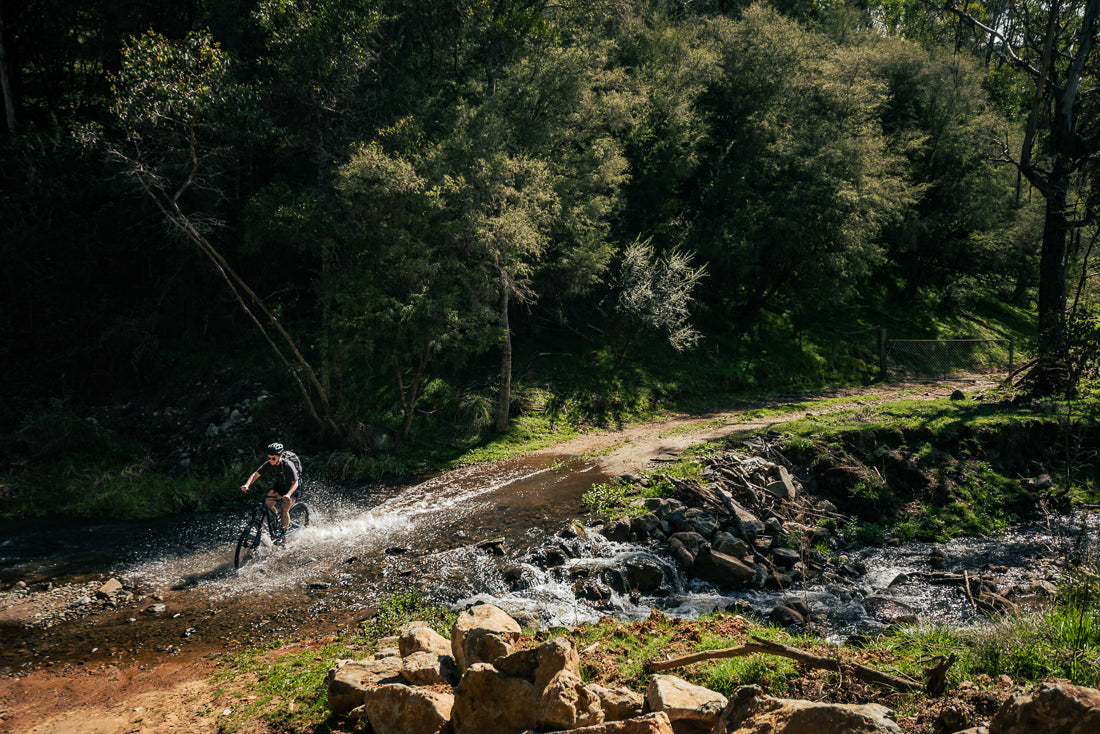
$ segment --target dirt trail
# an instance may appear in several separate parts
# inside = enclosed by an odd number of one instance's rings
[[[599,461],[605,473],[615,475],[651,470],[677,457],[687,448],[734,434],[759,432],[781,423],[809,414],[820,415],[859,406],[894,401],[899,399],[932,400],[946,397],[956,390],[971,393],[995,387],[999,383],[992,375],[969,375],[948,381],[917,381],[789,395],[781,401],[703,413],[676,415],[659,422],[628,426],[618,430],[604,431],[578,437],[539,452],[570,455],[601,454]],[[752,417],[756,409],[840,399],[825,406],[815,406],[812,410],[792,411],[761,418]]]
[[[139,732],[152,734],[217,732],[225,721],[224,713],[242,702],[208,682],[216,663],[200,654],[182,654],[177,650],[154,661],[125,664],[68,664],[25,671],[0,670],[0,732],[19,734],[117,734]],[[808,412],[804,409],[764,418],[749,417],[762,404],[704,413],[675,415],[663,421],[584,435],[537,453],[563,455],[597,455],[605,473],[615,475],[651,470],[670,460],[690,446],[738,433],[759,431]],[[957,389],[972,392],[990,388],[998,384],[992,376],[970,376],[950,382],[914,382],[786,396],[779,404],[796,405],[812,401],[850,398],[808,411],[817,414],[900,399],[938,399]],[[332,640],[347,620],[316,620],[316,641],[296,644],[319,647]],[[84,620],[76,624],[94,625],[97,620]]]

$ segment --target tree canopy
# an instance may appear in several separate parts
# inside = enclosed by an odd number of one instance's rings
[[[517,367],[567,344],[632,356],[701,354],[735,372],[735,350],[752,347],[765,327],[799,339],[807,326],[867,328],[896,317],[900,304],[915,313],[958,306],[966,293],[1037,311],[1036,353],[1045,369],[1066,379],[1041,381],[1044,390],[1069,388],[1091,352],[1078,348],[1096,300],[1089,262],[1098,227],[1097,0],[942,5],[916,0],[845,4],[644,0],[580,4],[344,0],[174,3],[0,2],[0,51],[6,127],[0,150],[0,247],[12,284],[1,297],[0,355],[34,391],[75,390],[90,397],[130,384],[147,388],[181,371],[208,368],[198,343],[293,384],[307,411],[331,440],[366,448],[381,434],[414,441],[418,417],[457,411],[463,389],[496,406],[480,420],[502,431],[512,422]],[[67,374],[74,359],[89,367],[75,385]]]

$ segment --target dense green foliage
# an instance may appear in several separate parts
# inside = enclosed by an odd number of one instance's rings
[[[280,398],[288,441],[337,452],[335,464],[357,476],[456,461],[496,433],[559,432],[651,415],[680,402],[753,389],[865,381],[877,375],[877,330],[915,337],[1014,337],[1018,357],[1054,347],[1076,381],[1096,364],[1095,292],[1085,276],[1096,232],[1095,166],[1077,165],[1082,151],[1095,156],[1098,108],[1091,102],[1076,106],[1072,157],[1039,121],[1056,97],[1036,95],[1027,64],[992,63],[1002,51],[964,18],[941,16],[916,3],[822,4],[637,1],[609,5],[351,0],[161,3],[30,0],[0,5],[6,133],[0,144],[0,250],[8,282],[0,295],[0,355],[6,374],[0,431],[28,450],[19,471],[41,468],[32,428],[56,408],[135,402],[157,411],[198,381],[255,379]],[[1062,297],[1052,342],[1048,305],[1049,192],[1028,165],[1058,169],[1069,166],[1059,186]],[[1076,73],[1083,92],[1096,89],[1095,52],[1086,52]],[[139,464],[151,448],[137,440],[113,468]],[[1034,67],[1036,39],[1017,56]],[[263,440],[271,425],[240,436]]]

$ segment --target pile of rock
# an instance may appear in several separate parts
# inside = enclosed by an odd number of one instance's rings
[[[825,720],[838,721],[838,728],[818,728],[818,734],[844,731],[853,734],[900,731],[882,706],[836,706],[786,701],[765,696],[755,687],[740,688],[735,701],[671,675],[651,675],[645,697],[626,688],[610,689],[581,681],[578,652],[568,638],[556,637],[535,648],[513,650],[521,634],[519,624],[497,607],[478,604],[459,615],[449,641],[421,622],[407,625],[369,660],[341,660],[328,672],[328,701],[334,713],[367,720],[374,734],[517,734],[521,732],[572,731],[581,734],[707,734],[711,732],[755,731],[753,721],[781,721],[790,707],[815,707],[830,712]]]
[[[670,675],[651,675],[645,696],[624,688],[609,689],[581,681],[579,654],[570,640],[558,636],[534,648],[514,649],[522,633],[517,622],[494,605],[477,605],[459,615],[448,640],[423,623],[410,623],[381,645],[373,660],[339,660],[328,675],[328,702],[334,713],[366,720],[374,734],[533,734],[568,730],[576,734],[750,734],[763,731],[826,734],[901,734],[891,711],[880,704],[832,704],[770,697],[755,686],[740,686],[729,698]],[[969,722],[963,717],[941,731],[979,734],[1083,734],[1100,730],[1100,690],[1047,682],[1031,693],[1019,691],[1004,703],[991,722]]]
[[[722,589],[757,588],[783,589],[798,581],[817,579],[828,582],[858,575],[859,570],[829,552],[840,547],[838,539],[818,522],[825,518],[844,520],[831,503],[810,497],[785,465],[757,456],[742,456],[732,453],[710,459],[703,473],[707,483],[667,478],[677,489],[677,498],[638,498],[634,503],[646,511],[640,516],[615,520],[601,530],[610,541],[661,542],[686,576],[707,581]]]

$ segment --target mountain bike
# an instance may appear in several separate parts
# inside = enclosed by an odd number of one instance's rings
[[[304,502],[298,501],[289,509],[290,525],[285,534],[282,530],[279,513],[266,506],[267,491],[253,495],[253,499],[259,499],[253,506],[251,517],[238,538],[234,556],[234,566],[239,569],[252,560],[260,546],[265,543],[269,545],[281,544],[287,536],[309,525],[309,509]]]

